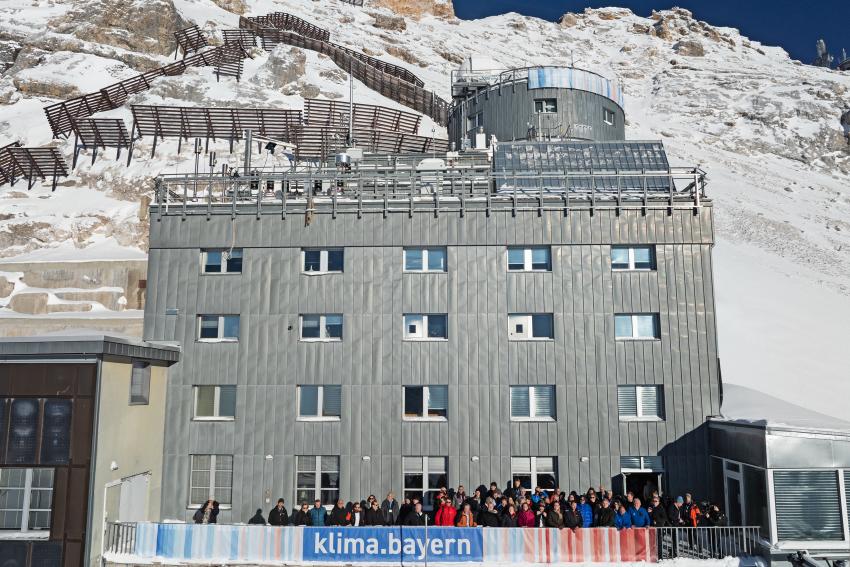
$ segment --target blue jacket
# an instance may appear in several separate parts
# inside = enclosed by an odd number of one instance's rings
[[[325,507],[316,508],[314,507],[309,510],[310,517],[312,522],[312,526],[325,526],[326,512]]]
[[[651,525],[651,519],[646,509],[642,507],[638,509],[632,508],[629,509],[629,514],[631,518],[631,523],[632,527],[647,527]]]
[[[593,510],[590,504],[585,503],[583,504],[578,504],[577,508],[581,514],[582,520],[582,527],[587,528],[592,526],[593,522]]]
[[[616,529],[631,528],[632,525],[631,520],[631,516],[629,512],[626,512],[622,514],[618,512],[615,513],[615,525]]]

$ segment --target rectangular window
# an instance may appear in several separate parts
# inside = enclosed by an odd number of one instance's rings
[[[342,273],[344,268],[344,251],[341,247],[331,249],[305,249],[302,251],[303,259],[303,272],[309,274],[319,274]]]
[[[557,113],[557,99],[537,99],[534,101],[535,109],[535,113]]]
[[[321,501],[322,505],[331,506],[339,499],[339,456],[296,456],[296,506],[305,503],[311,504],[317,499]]]
[[[301,316],[301,341],[341,341],[343,336],[343,316],[340,314],[306,314]]]
[[[479,127],[484,125],[483,116],[483,112],[479,112],[467,118],[467,131],[471,131],[476,129]]]
[[[551,257],[551,251],[549,247],[510,247],[507,254],[508,266],[508,271],[543,271],[547,272],[552,270]]]
[[[404,393],[404,420],[446,420],[448,408],[448,386],[404,386]]]
[[[510,399],[511,419],[517,421],[553,421],[555,417],[555,386],[510,386]]]
[[[139,361],[134,361],[132,365],[130,388],[130,394],[129,405],[149,405],[151,369],[150,363]]]
[[[39,399],[20,398],[12,400],[10,407],[10,418],[8,442],[6,460],[6,464],[26,464],[35,463],[38,441],[37,435],[41,409]]]
[[[339,421],[341,414],[341,385],[329,385],[321,386],[305,385],[297,387],[298,418],[304,420],[330,420]]]
[[[194,386],[194,420],[216,420],[231,421],[235,419],[236,401],[236,385],[226,385],[222,386]]]
[[[616,246],[611,248],[611,257],[612,269],[616,271],[650,271],[656,269],[654,246]]]
[[[443,487],[448,488],[447,464],[447,457],[438,457],[404,456],[403,461],[403,498],[419,498],[425,509],[430,510],[434,509],[434,497]]]
[[[797,471],[785,470],[774,470],[773,474],[777,537],[781,540],[801,541],[824,540],[840,541],[844,539],[839,493],[838,470],[801,470]]]
[[[663,458],[659,456],[621,456],[620,461],[621,471],[632,472],[663,472]]]
[[[603,119],[604,123],[610,125],[614,125],[615,121],[615,115],[614,111],[610,110],[606,108],[607,109],[603,109]]]
[[[198,337],[199,341],[210,342],[234,342],[239,340],[240,315],[199,315]]]
[[[509,339],[517,341],[530,340],[549,340],[554,339],[554,329],[553,314],[509,314]]]
[[[48,531],[51,525],[52,506],[52,496],[54,481],[54,469],[38,468],[0,468],[0,530],[7,531],[25,532]]]
[[[443,273],[447,272],[447,250],[444,248],[405,248],[403,252],[404,258],[404,272],[430,272]]]
[[[404,325],[404,340],[447,340],[447,314],[406,314],[403,319]]]
[[[615,337],[619,340],[652,340],[660,338],[660,333],[659,316],[656,314],[615,314]]]
[[[202,273],[209,274],[242,273],[242,265],[243,251],[239,248],[231,249],[217,249],[201,250]]]
[[[555,457],[511,457],[511,470],[512,480],[520,480],[521,486],[529,490],[539,487],[544,490],[552,490],[558,486],[557,466]]]
[[[231,505],[233,466],[233,455],[190,455],[191,464],[190,487],[190,500],[189,505],[193,507],[202,505],[209,499],[217,500],[221,505]]]
[[[44,400],[43,415],[40,465],[58,465],[70,463],[70,440],[72,409],[72,401],[65,399],[48,399]],[[3,424],[2,415],[0,415],[0,432]]]
[[[664,420],[663,386],[657,385],[648,386],[628,385],[626,386],[618,386],[618,408],[620,420]]]

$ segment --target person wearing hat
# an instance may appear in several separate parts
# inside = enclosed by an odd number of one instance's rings
[[[289,518],[288,513],[285,507],[283,498],[280,497],[275,507],[269,512],[268,519],[268,524],[275,526],[287,526],[289,523]]]
[[[668,507],[667,512],[668,519],[672,527],[682,527],[688,525],[683,514],[683,509],[684,499],[682,496],[678,496]]]
[[[250,525],[265,525],[266,521],[263,515],[263,509],[258,509],[253,517],[249,519],[247,523]]]

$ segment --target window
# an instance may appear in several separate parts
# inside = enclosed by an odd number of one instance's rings
[[[202,272],[208,274],[241,273],[242,269],[243,250],[238,248],[214,250],[201,250]]]
[[[632,472],[636,471],[641,472],[651,471],[652,472],[659,472],[663,471],[663,461],[661,456],[621,456],[620,461],[621,471]]]
[[[404,323],[404,340],[447,340],[447,314],[406,314],[403,319]]]
[[[303,503],[311,503],[318,499],[323,505],[330,506],[336,503],[339,498],[339,456],[296,456],[296,505]]]
[[[21,398],[12,400],[10,408],[10,418],[9,433],[6,462],[10,464],[24,464],[35,463],[38,440],[37,434],[40,417],[40,404],[38,399]]]
[[[773,474],[777,537],[781,540],[805,541],[814,540],[843,540],[843,532],[839,491],[838,473],[834,470],[800,470],[796,471],[784,470],[774,470]]]
[[[195,507],[203,504],[210,499],[216,500],[222,505],[230,505],[231,501],[233,469],[233,455],[190,455],[191,463],[190,494],[190,506]]]
[[[615,112],[604,107],[603,112],[603,122],[609,125],[614,125],[615,121]]]
[[[467,131],[471,131],[476,129],[479,127],[484,125],[483,116],[483,112],[479,112],[467,118]]]
[[[512,480],[520,480],[521,486],[529,490],[532,490],[536,487],[546,490],[552,490],[558,486],[558,480],[556,461],[555,457],[511,457],[511,468]]]
[[[660,338],[659,323],[657,314],[617,314],[615,317],[615,337],[619,340],[651,340]]]
[[[322,315],[315,314],[311,315],[301,315],[301,340],[308,341],[341,341],[343,330],[343,316],[340,314],[324,314]]]
[[[132,365],[130,388],[130,394],[129,405],[149,405],[150,389],[151,368],[149,363],[140,361],[134,361]]]
[[[632,246],[624,247],[619,246],[611,248],[611,257],[612,269],[616,271],[648,271],[656,269],[655,259],[654,246]]]
[[[50,398],[46,399],[28,398],[6,399],[0,397],[0,461],[13,465],[56,465],[67,464],[70,459],[70,436],[73,402],[69,399]]]
[[[317,386],[297,386],[298,419],[307,420],[339,420],[341,413],[341,386],[337,385]]]
[[[234,342],[239,340],[240,315],[199,315],[199,341],[212,342]]]
[[[654,385],[650,386],[618,386],[618,408],[620,420],[664,420],[663,386]]]
[[[44,405],[42,431],[41,456],[40,464],[44,465],[48,464],[55,465],[67,464],[70,459],[70,440],[72,405],[71,400],[63,399],[46,399]]]
[[[236,404],[236,385],[225,385],[223,386],[194,386],[194,411],[193,415],[195,420],[231,420],[235,419]]]
[[[404,272],[431,272],[442,273],[447,272],[447,252],[445,248],[405,248],[403,253],[404,255]]]
[[[557,113],[557,99],[537,99],[534,101],[535,107],[535,113]]]
[[[508,249],[508,271],[551,271],[552,267],[551,262],[551,252],[549,247],[532,247],[528,248],[512,247]]]
[[[423,457],[419,456],[411,457],[405,456],[403,460],[403,490],[404,498],[419,498],[423,504],[423,508],[430,510],[434,508],[434,497],[441,487],[448,487],[447,466],[447,457]]]
[[[510,386],[510,401],[511,419],[517,421],[551,421],[555,419],[555,386]]]
[[[554,333],[553,314],[509,314],[509,339],[518,341],[523,340],[550,340],[554,338]]]
[[[40,531],[48,532],[51,524],[52,502],[52,496],[54,481],[54,469],[38,468],[0,468],[0,530],[8,530],[21,532]]]
[[[448,386],[404,386],[404,420],[446,420],[448,405]]]
[[[303,272],[309,274],[317,274],[342,273],[344,265],[344,252],[342,248],[336,249],[305,249],[302,251],[303,257]]]

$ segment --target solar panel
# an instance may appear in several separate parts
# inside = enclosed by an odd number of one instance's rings
[[[514,142],[497,144],[494,154],[494,167],[498,191],[513,191],[514,187],[522,191],[550,191],[554,192],[595,190],[600,191],[633,190],[643,190],[645,181],[647,191],[670,191],[670,181],[668,176],[629,176],[629,172],[666,172],[670,169],[662,142],[617,141],[612,142],[560,141],[556,142]],[[606,173],[616,174],[611,176],[601,175]],[[581,173],[594,174],[585,176]]]

